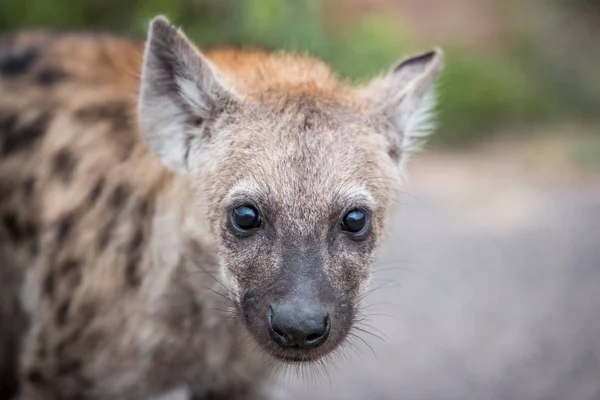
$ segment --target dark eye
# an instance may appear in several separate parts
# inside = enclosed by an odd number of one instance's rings
[[[368,217],[366,213],[362,210],[358,209],[353,209],[346,214],[342,220],[342,229],[345,231],[356,234],[361,232],[367,227],[368,221]]]
[[[257,209],[250,205],[242,205],[237,207],[232,211],[231,220],[234,226],[239,229],[245,231],[254,229],[258,228],[261,224],[261,218],[259,213]]]

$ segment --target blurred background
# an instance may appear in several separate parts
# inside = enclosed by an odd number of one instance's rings
[[[325,371],[309,370],[287,373],[285,386],[292,389],[293,398],[338,399],[600,399],[600,44],[600,0],[144,0],[0,0],[0,31],[32,27],[91,29],[143,36],[151,16],[165,13],[202,47],[233,43],[306,52],[330,62],[341,77],[353,81],[365,80],[386,69],[404,55],[438,45],[447,50],[447,66],[440,85],[439,127],[426,151],[414,160],[392,234],[382,252],[364,312],[368,319],[344,354]]]

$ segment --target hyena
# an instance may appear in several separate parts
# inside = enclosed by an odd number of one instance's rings
[[[349,85],[337,79],[327,65],[313,58],[287,53],[268,53],[253,49],[216,49],[203,53],[164,17],[154,18],[146,41],[108,35],[42,31],[23,31],[0,38],[0,397],[27,400],[64,399],[147,399],[183,387],[196,399],[265,398],[270,374],[281,365],[322,361],[339,350],[353,328],[375,256],[401,188],[403,166],[417,141],[430,131],[434,86],[443,64],[443,52],[437,49],[403,60],[388,72],[362,85]]]

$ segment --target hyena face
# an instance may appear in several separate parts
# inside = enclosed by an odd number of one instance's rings
[[[362,87],[347,88],[327,77],[310,79],[310,73],[296,68],[296,73],[307,74],[305,81],[294,76],[268,84],[269,73],[281,75],[281,71],[268,71],[269,65],[276,62],[264,55],[265,63],[246,67],[267,69],[264,82],[252,83],[249,77],[258,70],[221,71],[199,52],[183,35],[161,17],[152,22],[145,55],[140,100],[140,123],[150,147],[167,166],[182,176],[191,192],[193,218],[207,225],[217,244],[223,277],[232,291],[246,327],[261,347],[278,359],[297,362],[315,360],[337,348],[351,330],[361,293],[369,279],[374,256],[399,190],[401,165],[405,160],[411,141],[427,128],[427,114],[432,105],[431,90],[442,64],[442,53],[438,50],[403,61],[388,74]],[[289,59],[276,65],[295,67],[305,59]],[[310,68],[323,68],[321,64],[311,61]]]

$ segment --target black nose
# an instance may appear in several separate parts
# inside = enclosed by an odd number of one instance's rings
[[[327,340],[330,330],[330,323],[328,314],[321,305],[293,302],[285,302],[271,305],[268,311],[268,326],[270,335],[273,341],[283,347],[313,348],[322,345]]]

